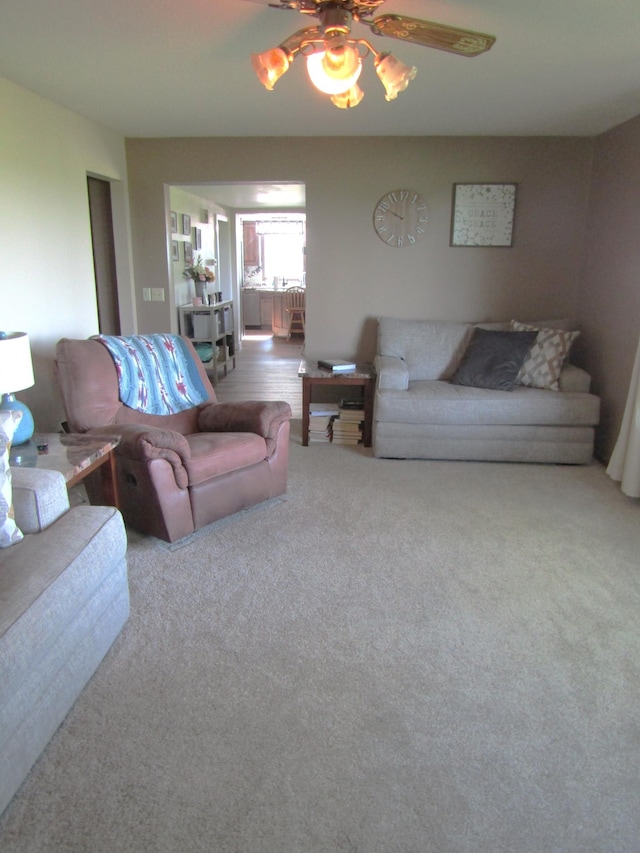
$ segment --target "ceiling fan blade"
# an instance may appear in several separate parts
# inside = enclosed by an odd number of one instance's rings
[[[251,2],[281,10],[294,10],[299,11],[299,3],[295,0],[287,1],[289,0],[244,0],[247,2]]]
[[[382,15],[372,20],[372,31],[378,35],[386,36],[469,57],[474,57],[490,49],[496,40],[494,36],[400,15]]]
[[[252,2],[271,7],[275,9],[289,11],[297,11],[306,14],[315,14],[319,11],[317,3],[321,0],[245,0],[248,2]]]

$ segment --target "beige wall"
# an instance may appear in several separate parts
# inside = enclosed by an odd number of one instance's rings
[[[209,260],[218,259],[215,243],[215,214],[222,209],[205,199],[175,187],[169,187],[170,210],[177,214],[177,232],[171,236],[173,240],[178,243],[178,261],[171,261],[170,283],[167,299],[173,297],[173,304],[176,312],[178,306],[190,303],[195,293],[194,282],[190,279],[186,279],[183,274],[185,268],[184,251],[184,242],[191,242],[193,249],[193,259],[200,255],[206,266]],[[182,227],[182,213],[191,217],[191,233],[185,236]],[[196,228],[200,231],[201,250],[195,249],[194,232]],[[207,289],[212,293],[219,288],[211,284]],[[213,263],[209,266],[216,274],[217,270]]]
[[[291,181],[307,184],[309,313],[307,355],[372,357],[376,316],[384,314],[465,319],[531,318],[570,314],[578,317],[584,330],[576,352],[594,376],[594,388],[603,398],[603,427],[597,440],[600,458],[608,458],[620,424],[639,332],[640,302],[637,213],[640,184],[640,117],[596,139],[343,138],[127,140],[114,133],[0,78],[0,196],[0,290],[3,306],[0,327],[30,332],[37,385],[18,395],[32,407],[40,430],[58,429],[62,413],[52,374],[54,343],[62,336],[85,337],[98,331],[86,188],[87,173],[109,179],[113,188],[123,333],[176,329],[175,302],[142,303],[142,287],[172,287],[173,274],[166,237],[169,184],[206,182]],[[453,249],[448,246],[453,182],[515,181],[519,184],[513,249]],[[406,250],[389,249],[376,238],[371,225],[374,204],[387,190],[411,186],[425,195],[430,207],[429,233],[422,245]]]
[[[126,140],[133,228],[136,292],[168,279],[164,205],[167,185],[200,182],[298,181],[306,184],[308,237],[307,254],[307,354],[370,359],[374,351],[375,317],[386,314],[457,319],[527,319],[575,314],[593,142],[587,139],[405,138],[213,138]],[[449,248],[452,184],[456,182],[493,182],[518,182],[515,240],[512,249]],[[376,201],[391,188],[416,188],[428,201],[430,218],[427,237],[417,246],[401,250],[387,247],[374,234],[371,218]],[[170,299],[167,303],[137,303],[141,333],[176,327]]]
[[[584,360],[593,377],[594,391],[602,397],[602,425],[598,432],[596,450],[599,457],[606,460],[610,457],[621,423],[640,331],[640,117],[597,138],[595,143],[594,164],[583,271],[579,293],[579,315],[584,331]]]
[[[86,337],[98,331],[86,177],[89,173],[112,181],[113,203],[118,256],[119,294],[125,329],[133,329],[132,278],[124,138],[0,78],[0,290],[2,297],[1,329],[29,332],[36,385],[17,396],[31,408],[39,431],[59,430],[63,414],[53,377],[53,355],[56,341],[62,336]]]

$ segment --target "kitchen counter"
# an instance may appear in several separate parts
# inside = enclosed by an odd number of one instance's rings
[[[271,330],[276,337],[286,337],[288,333],[288,316],[284,307],[284,295],[286,290],[281,288],[249,286],[241,288],[242,302],[242,321],[243,329],[251,328],[256,329]]]
[[[241,293],[251,292],[268,293],[281,293],[285,292],[286,288],[275,288],[271,285],[267,286],[255,286],[245,286],[241,287]]]

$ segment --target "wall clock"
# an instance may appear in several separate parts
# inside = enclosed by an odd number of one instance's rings
[[[426,232],[426,227],[428,219],[426,202],[416,191],[408,189],[397,189],[389,192],[382,197],[375,206],[373,217],[373,224],[376,233],[381,240],[388,245],[397,248],[404,248],[415,244]]]

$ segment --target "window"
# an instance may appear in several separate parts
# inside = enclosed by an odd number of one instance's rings
[[[252,221],[244,220],[243,225],[245,248],[245,281],[270,284],[276,279],[294,280],[303,284],[305,269],[305,221],[300,216],[283,218],[272,217]]]

